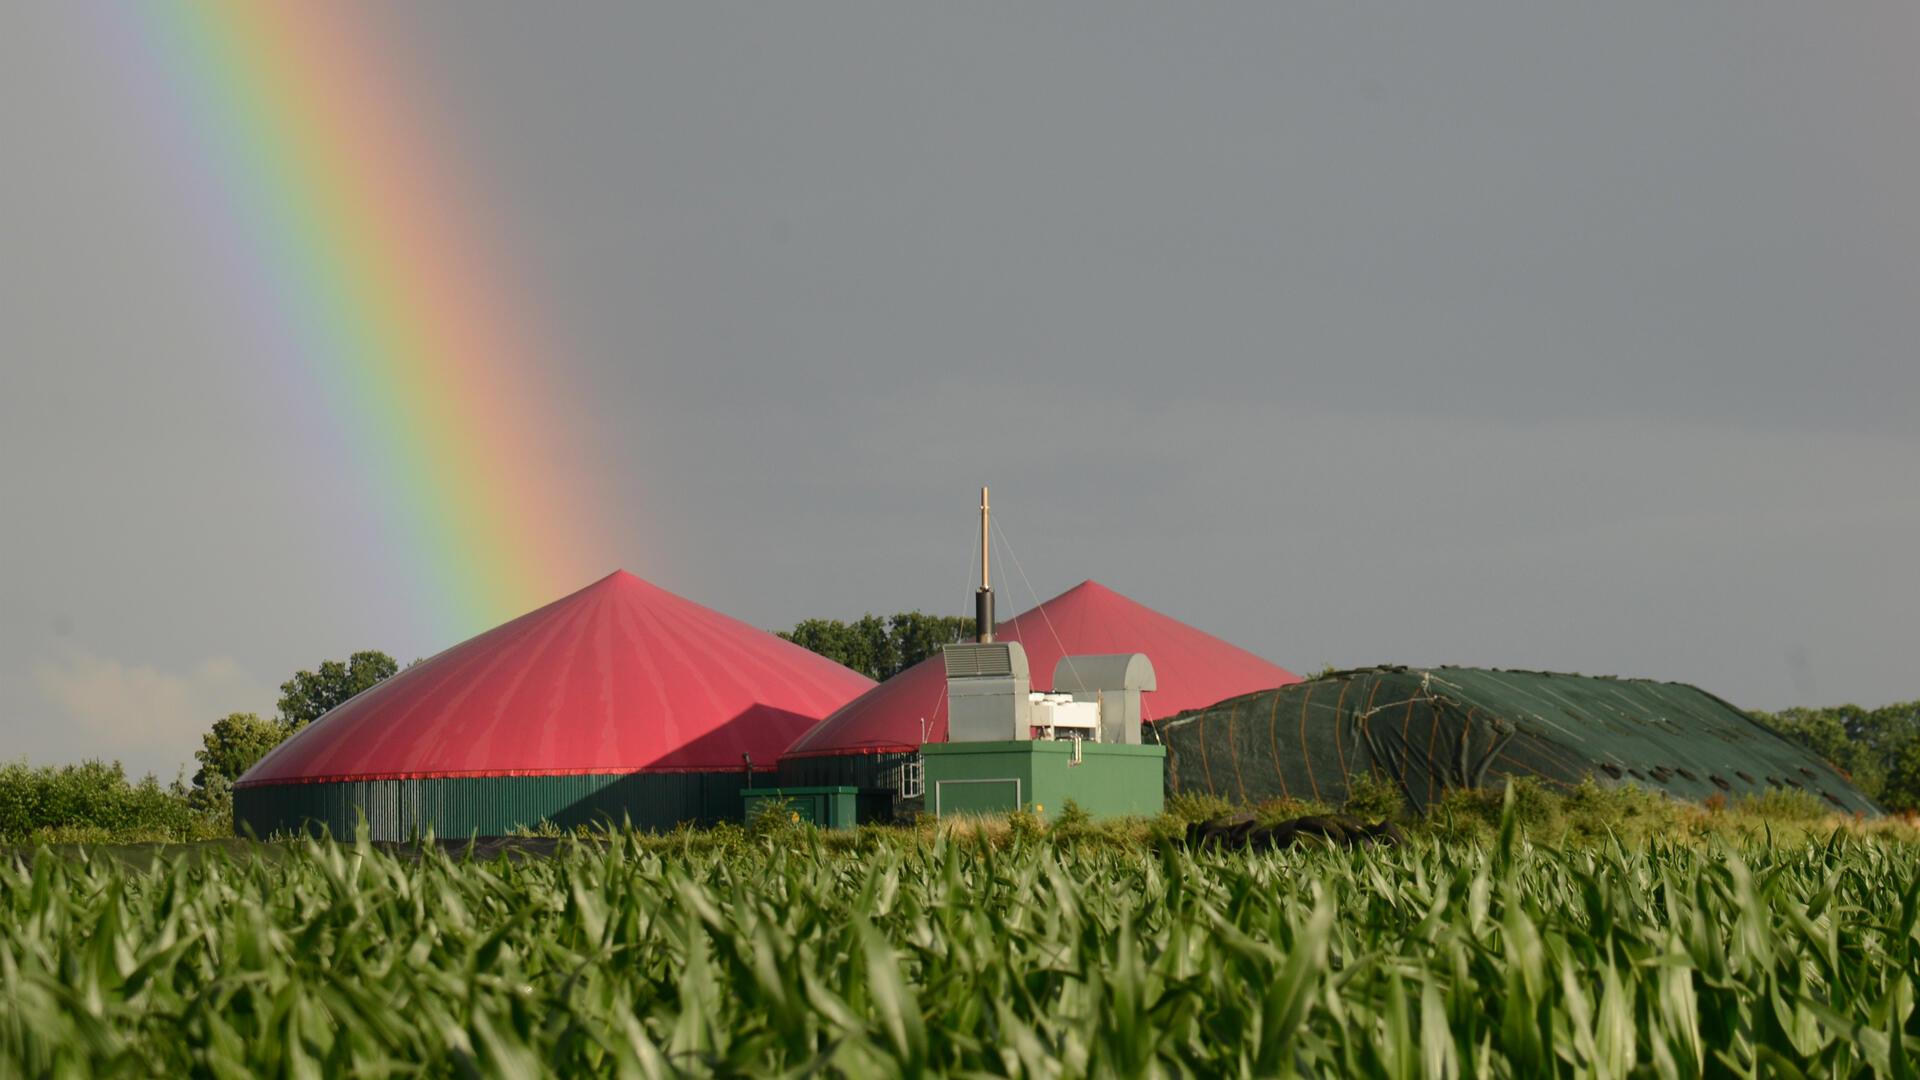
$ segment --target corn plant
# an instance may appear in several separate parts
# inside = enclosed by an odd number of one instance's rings
[[[1172,844],[1079,846],[1026,836],[906,836],[848,851],[806,830],[758,837],[731,852],[622,836],[562,839],[551,858],[307,841],[242,850],[190,849],[144,865],[41,849],[0,862],[0,1075],[353,1076],[610,1074],[631,1077],[969,1074],[1045,1077],[1172,1075],[1588,1076],[1911,1075],[1920,1040],[1914,985],[1920,965],[1920,858],[1913,847],[1838,834],[1824,843],[1531,847],[1508,818],[1497,839],[1458,848],[1425,841],[1387,850],[1192,853]]]

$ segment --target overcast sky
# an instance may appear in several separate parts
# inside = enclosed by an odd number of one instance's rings
[[[983,481],[1038,597],[1090,578],[1289,666],[1464,663],[1685,679],[1748,707],[1920,698],[1920,63],[1920,10],[1909,4],[1117,4],[484,4],[466,1],[371,8],[488,201],[487,237],[557,346],[544,375],[568,402],[609,532],[578,584],[618,565],[758,626],[910,607],[966,612],[972,505]],[[295,669],[366,647],[408,659],[444,648],[405,607],[404,561],[339,540],[355,508],[336,460],[316,448],[216,255],[187,236],[178,162],[161,162],[105,10],[49,0],[0,9],[0,759],[114,756],[169,778],[216,715],[272,708],[273,686]],[[1024,610],[1034,597],[1008,572],[1000,608]]]

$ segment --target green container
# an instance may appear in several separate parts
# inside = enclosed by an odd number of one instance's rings
[[[1164,806],[1165,748],[1160,746],[1106,744],[1057,740],[939,743],[922,746],[927,810],[940,817],[961,814],[1002,814],[1024,808],[1045,817],[1056,816],[1070,800],[1095,818],[1158,814]]]
[[[744,806],[744,819],[750,821],[769,803],[784,802],[799,821],[827,828],[851,828],[857,825],[860,789],[850,786],[829,786],[825,787],[743,788],[739,793]]]

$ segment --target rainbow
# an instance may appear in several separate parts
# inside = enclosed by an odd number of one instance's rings
[[[252,296],[266,299],[285,361],[301,369],[304,392],[324,403],[370,499],[347,513],[373,513],[395,579],[381,585],[409,587],[434,639],[444,645],[557,597],[601,570],[597,530],[567,450],[567,405],[543,368],[551,359],[478,226],[490,216],[461,179],[449,137],[425,119],[423,98],[402,76],[412,68],[386,52],[393,42],[343,4],[242,0],[171,0],[130,6],[114,17],[136,20],[140,47],[156,63],[192,175],[214,189],[205,199],[239,242]]]

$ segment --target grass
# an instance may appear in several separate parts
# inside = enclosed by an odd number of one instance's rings
[[[1460,801],[1393,850],[1193,853],[1156,839],[1177,822],[1003,821],[827,833],[780,822],[656,836],[561,837],[552,858],[469,858],[434,847],[396,852],[369,844],[212,845],[157,856],[147,865],[41,848],[0,861],[0,1072],[45,1075],[534,1075],[587,1072],[640,1076],[959,1073],[1048,1076],[1355,1074],[1512,1076],[1905,1073],[1920,1044],[1913,989],[1920,972],[1920,849],[1894,830],[1820,818],[1777,830],[1751,808],[1698,809],[1693,833],[1661,826],[1570,843],[1609,790],[1555,798],[1518,789],[1505,804]]]

